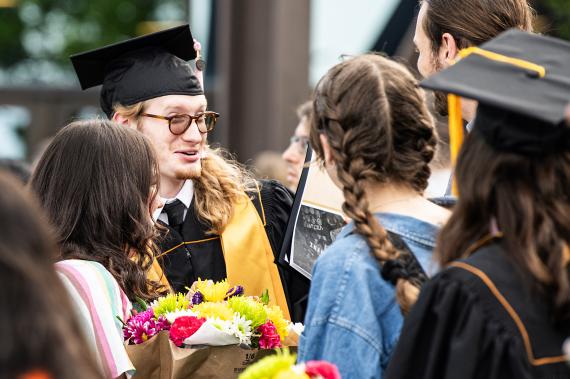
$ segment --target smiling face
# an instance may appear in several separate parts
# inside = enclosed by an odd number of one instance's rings
[[[161,196],[170,197],[176,194],[186,180],[201,176],[201,162],[206,144],[207,134],[200,133],[194,121],[182,135],[175,135],[170,132],[167,120],[142,116],[138,122],[138,129],[151,140],[156,152],[160,168],[161,186]],[[144,112],[150,114],[169,117],[178,114],[186,114],[193,115],[206,110],[207,102],[204,95],[195,96],[181,95],[168,95],[146,101]]]

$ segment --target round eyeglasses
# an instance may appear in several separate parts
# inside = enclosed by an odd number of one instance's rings
[[[178,114],[168,117],[146,113],[142,113],[141,116],[149,117],[158,119],[167,120],[169,123],[169,129],[172,134],[177,135],[181,135],[189,128],[193,121],[195,121],[198,129],[201,133],[207,133],[213,130],[220,114],[212,111],[208,111],[204,112],[200,112],[194,115],[184,114]]]

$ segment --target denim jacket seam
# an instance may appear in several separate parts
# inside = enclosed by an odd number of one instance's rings
[[[431,239],[425,238],[425,233],[419,234],[410,230],[406,228],[395,227],[389,226],[384,226],[385,229],[391,232],[399,235],[406,239],[422,244],[426,247],[433,248],[436,244],[435,240]]]

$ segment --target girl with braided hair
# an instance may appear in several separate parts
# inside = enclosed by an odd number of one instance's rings
[[[299,360],[326,359],[338,365],[343,378],[381,378],[397,339],[405,314],[414,302],[427,273],[433,271],[431,256],[439,226],[446,222],[449,212],[422,197],[430,175],[429,164],[434,155],[437,139],[432,118],[425,103],[424,94],[409,71],[401,65],[380,55],[366,54],[335,65],[321,80],[315,90],[310,131],[311,144],[331,178],[344,194],[343,212],[352,220],[341,232],[336,240],[319,258],[314,268],[304,331],[300,339]]]

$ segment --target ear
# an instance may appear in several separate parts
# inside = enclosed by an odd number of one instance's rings
[[[120,125],[136,128],[136,123],[131,121],[130,119],[123,116],[118,113],[114,113],[113,118],[112,116],[112,121]]]
[[[449,33],[444,33],[442,36],[442,42],[441,47],[439,53],[439,60],[445,68],[453,64],[457,57],[459,50],[454,37]]]
[[[319,136],[324,156],[325,163],[326,165],[330,165],[334,164],[334,162],[332,156],[331,149],[330,145],[328,141],[328,137],[324,134],[322,132]]]

